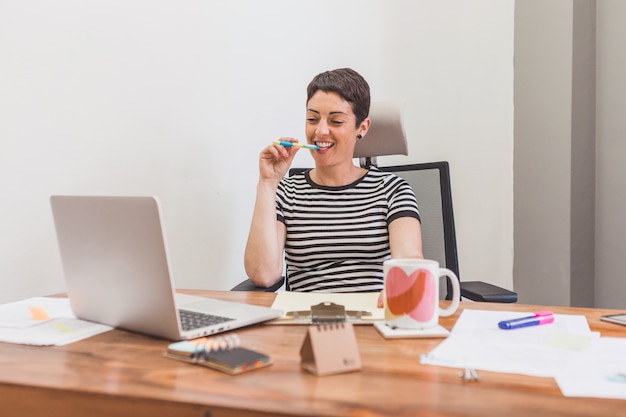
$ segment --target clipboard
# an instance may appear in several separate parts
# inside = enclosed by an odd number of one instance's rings
[[[384,309],[377,307],[379,293],[322,293],[279,291],[271,307],[284,311],[284,315],[265,324],[296,325],[308,325],[323,322],[333,322],[337,321],[346,322],[356,325],[370,325],[379,320],[384,320]],[[342,308],[343,312],[339,312],[338,308]],[[329,308],[323,311],[324,306]]]

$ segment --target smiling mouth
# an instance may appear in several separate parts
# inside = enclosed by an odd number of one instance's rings
[[[320,151],[321,150],[325,150],[329,149],[334,146],[334,143],[330,142],[315,142],[315,145],[317,145]]]

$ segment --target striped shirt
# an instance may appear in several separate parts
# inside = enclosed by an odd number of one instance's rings
[[[409,184],[403,179],[391,173],[383,172],[373,166],[362,178],[349,185],[337,187],[321,186],[312,181],[308,171],[282,179],[278,186],[276,204],[277,220],[285,224],[287,232],[285,246],[286,275],[290,289],[294,291],[333,292],[363,292],[380,291],[383,287],[383,261],[390,257],[388,225],[394,220],[401,217],[413,217],[419,219],[419,212],[415,196]]]

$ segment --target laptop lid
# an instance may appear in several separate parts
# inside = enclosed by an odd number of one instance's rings
[[[164,233],[161,225],[159,203],[156,197],[78,196],[52,196],[50,201],[65,278],[67,292],[73,312],[79,318],[137,332],[173,340],[189,339],[222,332],[282,316],[282,311],[265,307],[176,294],[169,264]],[[177,306],[186,310],[226,317],[228,321],[183,332]]]

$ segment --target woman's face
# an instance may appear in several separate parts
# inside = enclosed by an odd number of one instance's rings
[[[305,132],[308,143],[317,145],[319,150],[311,152],[318,166],[330,166],[352,161],[358,130],[355,126],[356,118],[350,104],[337,93],[318,90],[311,98],[307,104],[306,121],[306,127]]]

